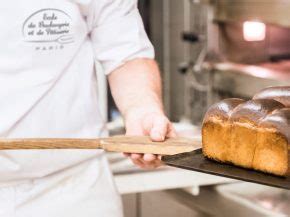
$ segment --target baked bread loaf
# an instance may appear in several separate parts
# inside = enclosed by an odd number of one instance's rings
[[[253,169],[277,175],[284,176],[288,173],[289,166],[288,153],[288,145],[290,142],[290,108],[286,108],[290,105],[290,87],[279,87],[275,88],[268,88],[263,90],[254,96],[253,100],[246,101],[234,98],[224,100],[211,106],[207,112],[204,119],[202,129],[202,142],[203,154],[207,157],[220,162],[229,163],[239,166]]]
[[[290,86],[280,86],[278,87],[272,87],[266,88],[262,90],[255,95],[254,95],[253,99],[273,99],[280,102],[286,106],[286,107],[290,107]]]

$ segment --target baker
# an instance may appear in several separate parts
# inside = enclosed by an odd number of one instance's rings
[[[171,124],[163,113],[161,99],[160,74],[154,59],[154,50],[145,33],[137,7],[137,0],[25,0],[27,1],[11,0],[2,3],[0,10],[0,135],[5,138],[48,137],[94,138],[106,135],[105,124],[100,115],[95,72],[95,61],[100,62],[107,77],[115,101],[124,118],[127,135],[149,135],[153,140],[160,141],[175,134]],[[117,217],[122,216],[121,200],[116,190],[108,164],[103,152],[99,150],[17,150],[17,151],[0,151],[0,217],[7,217]],[[143,168],[155,168],[161,163],[156,155],[127,154],[135,164]]]

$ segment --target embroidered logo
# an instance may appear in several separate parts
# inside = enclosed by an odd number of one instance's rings
[[[74,42],[74,38],[71,32],[71,17],[65,12],[59,9],[47,8],[48,9],[43,9],[35,12],[28,17],[23,24],[22,31],[23,37],[25,42],[30,43],[35,45],[35,50],[48,50],[63,49],[66,45]]]

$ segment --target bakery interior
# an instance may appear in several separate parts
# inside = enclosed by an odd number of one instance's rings
[[[210,105],[225,98],[236,97],[248,100],[258,91],[269,86],[286,86],[290,84],[290,1],[280,0],[181,0],[139,0],[139,7],[147,33],[155,48],[156,58],[162,71],[163,85],[163,96],[166,112],[175,125],[179,135],[201,140],[201,124],[205,113]],[[159,217],[228,216],[290,216],[290,192],[286,190],[193,171],[179,169],[167,166],[154,170],[140,170],[121,154],[109,152],[108,156],[118,189],[122,196],[124,207],[125,217]],[[123,134],[124,130],[123,122],[117,109],[113,102],[104,77],[100,73],[99,78],[100,96],[105,103],[101,106],[101,111],[108,121],[108,127],[111,135]]]

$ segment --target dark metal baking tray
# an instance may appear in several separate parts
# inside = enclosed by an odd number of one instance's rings
[[[274,187],[286,189],[290,190],[290,177],[281,177],[260,172],[248,169],[237,167],[233,165],[219,163],[215,161],[210,160],[204,157],[201,149],[198,149],[192,152],[191,152],[174,155],[168,156],[163,156],[162,161],[167,165],[184,169],[210,174],[249,182],[261,184]]]

